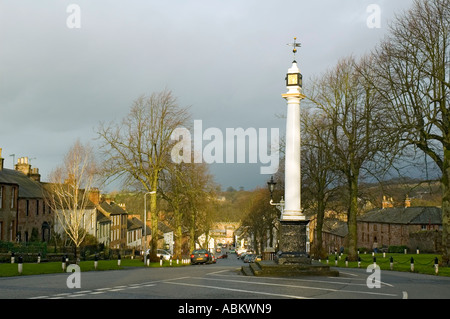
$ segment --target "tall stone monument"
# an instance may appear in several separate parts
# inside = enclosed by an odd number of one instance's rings
[[[295,55],[300,44],[296,42],[296,38],[294,38],[294,43],[288,45],[293,46],[294,60],[286,75],[286,80],[287,92],[281,96],[287,101],[286,135],[285,158],[285,202],[280,221],[281,227],[280,250],[278,254],[278,264],[310,264],[311,261],[307,253],[307,229],[309,222],[303,213],[301,202],[301,144],[300,121],[300,103],[305,97],[302,93],[302,75],[295,59]]]

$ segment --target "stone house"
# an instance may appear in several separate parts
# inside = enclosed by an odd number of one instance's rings
[[[347,247],[347,241],[348,229],[347,222],[341,220],[337,218],[328,218],[324,219],[322,231],[322,246],[325,251],[329,253],[335,253],[333,252],[338,251],[343,247]]]
[[[1,148],[0,150],[0,241],[15,241],[17,234],[18,203],[17,199],[18,197],[18,192],[19,186],[17,182],[11,175],[9,170],[4,169],[3,165],[5,160],[1,157]]]
[[[38,169],[32,169],[27,157],[19,158],[14,170],[4,168],[4,160],[1,156],[1,148],[0,150],[0,240],[23,242],[27,242],[31,240],[44,241],[49,241],[51,233],[50,230],[53,219],[51,211],[45,203],[42,186],[40,182],[40,175]]]
[[[103,213],[107,217],[111,220],[110,229],[110,248],[115,249],[125,249],[127,246],[127,225],[128,215],[125,209],[108,198],[96,205],[99,212]]]
[[[411,202],[409,198],[406,198],[403,207],[394,207],[392,199],[384,196],[382,202],[382,208],[373,209],[357,218],[357,244],[358,248],[372,249],[393,246],[406,246],[411,250],[418,248],[424,248],[428,251],[436,251],[439,244],[437,242],[441,236],[436,235],[442,228],[442,210],[438,207],[411,207]],[[348,230],[347,223],[341,220],[330,218],[326,218],[324,221],[322,237],[323,237],[323,246],[327,251],[332,252],[336,249],[347,246],[347,240]],[[427,232],[434,233],[430,235],[423,234]],[[421,241],[416,239],[421,237]]]
[[[357,226],[358,237],[358,246],[371,249],[375,247],[404,246],[410,246],[411,235],[423,231],[439,231],[442,227],[442,210],[438,207],[389,207],[370,211],[359,218]],[[411,250],[417,247],[410,247]]]
[[[104,213],[99,210],[97,210],[96,215],[96,228],[94,236],[96,237],[99,243],[104,244],[104,245],[109,247],[111,242],[111,219],[107,217]]]
[[[143,249],[143,222],[138,218],[131,215],[128,215],[127,224],[127,247],[136,249],[141,250]]]

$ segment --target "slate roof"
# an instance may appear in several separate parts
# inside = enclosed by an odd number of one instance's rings
[[[139,223],[137,218],[134,217],[130,219],[127,219],[127,230],[133,230],[143,228],[143,223]]]
[[[43,198],[43,191],[42,186],[39,182],[35,181],[26,175],[19,171],[8,169],[3,168],[0,172],[0,183],[9,184],[15,184],[19,186],[19,192],[18,197],[20,198],[39,199]]]
[[[348,227],[347,223],[337,219],[333,219],[329,218],[328,219],[324,219],[322,231],[324,232],[333,234],[338,236],[343,237],[347,236],[348,232]]]
[[[407,208],[396,208],[376,209],[368,212],[362,216],[358,218],[358,221],[365,222],[378,223],[401,224],[427,224],[442,225],[442,212],[441,208],[437,207],[409,207]]]
[[[120,214],[128,214],[123,208],[113,202],[112,201],[109,205],[106,201],[103,202],[98,205],[106,212],[113,215]]]
[[[103,223],[107,223],[109,222],[110,224],[111,220],[111,219],[107,217],[104,213],[98,210],[97,211],[97,222]]]

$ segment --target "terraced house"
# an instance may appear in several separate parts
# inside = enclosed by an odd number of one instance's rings
[[[31,240],[46,241],[50,240],[50,226],[52,222],[52,215],[45,203],[38,169],[32,169],[27,158],[19,158],[14,170],[5,168],[0,148],[0,240],[7,241],[27,242]]]

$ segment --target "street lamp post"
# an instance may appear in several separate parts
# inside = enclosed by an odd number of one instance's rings
[[[146,196],[149,194],[155,194],[156,192],[157,191],[152,191],[144,194],[144,265],[147,265],[147,252],[146,254],[147,246],[147,233],[146,231],[147,227],[146,223],[147,219],[147,213]]]
[[[285,204],[284,198],[282,197],[279,203],[274,203],[273,198],[273,194],[275,187],[277,183],[274,180],[272,175],[270,182],[267,182],[270,193],[271,198],[270,203],[271,206],[275,206],[281,213],[281,216],[283,216]]]

